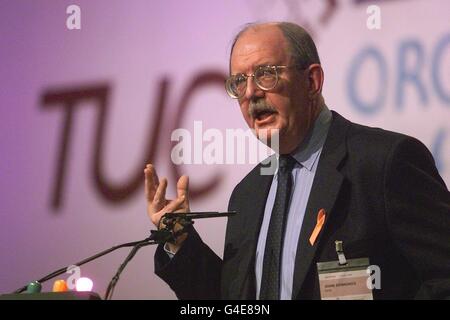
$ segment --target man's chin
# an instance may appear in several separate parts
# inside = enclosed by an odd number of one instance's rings
[[[269,127],[263,128],[257,128],[255,129],[258,140],[259,140],[266,145],[272,149],[277,152],[279,149],[279,138],[280,130],[279,128],[271,127],[267,126]]]

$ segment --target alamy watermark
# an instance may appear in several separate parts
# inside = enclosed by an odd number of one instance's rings
[[[381,9],[379,6],[375,5],[371,5],[367,7],[366,12],[369,15],[366,21],[366,25],[369,30],[380,30],[381,28]]]
[[[256,131],[252,129],[226,129],[225,132],[215,128],[204,130],[202,121],[194,121],[194,128],[192,133],[188,130],[183,128],[175,129],[171,135],[171,141],[177,141],[176,145],[171,149],[171,159],[173,163],[177,165],[188,164],[204,164],[208,165],[219,164],[257,164],[265,160],[261,169],[261,175],[273,175],[276,168],[276,157],[271,156],[274,152],[278,152],[279,148],[279,129],[259,129]]]
[[[371,290],[376,289],[381,289],[381,270],[379,266],[377,265],[371,265],[367,267],[366,271],[369,276],[366,282],[367,286],[367,288]]]
[[[81,28],[81,9],[78,5],[74,4],[67,6],[66,10],[66,14],[70,15],[66,18],[66,26],[68,30],[80,30]]]
[[[68,267],[67,266],[66,273],[71,274],[67,279],[66,281],[68,289],[73,290],[77,289],[76,288],[76,283],[81,277],[81,270],[79,266],[75,265],[72,265]]]

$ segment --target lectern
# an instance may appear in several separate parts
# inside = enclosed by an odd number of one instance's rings
[[[84,292],[69,291],[65,292],[52,292],[32,293],[10,294],[6,294],[0,295],[0,300],[101,300],[101,297],[97,293],[93,292]]]

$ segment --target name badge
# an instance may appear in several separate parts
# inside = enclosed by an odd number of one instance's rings
[[[368,271],[369,263],[369,258],[349,259],[343,264],[339,261],[319,262],[317,265],[320,287],[321,299],[324,300],[374,300],[373,299],[370,275]]]

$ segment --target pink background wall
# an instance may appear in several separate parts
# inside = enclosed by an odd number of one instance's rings
[[[9,292],[58,268],[71,264],[99,251],[120,243],[144,238],[152,227],[146,215],[142,174],[144,163],[149,160],[157,166],[160,177],[169,177],[171,194],[176,173],[170,159],[170,134],[174,128],[193,128],[193,121],[203,121],[204,129],[246,128],[236,102],[227,97],[219,80],[227,74],[229,50],[233,36],[243,24],[257,20],[289,20],[309,27],[316,41],[325,73],[324,96],[328,106],[355,122],[381,127],[415,136],[424,142],[434,154],[442,176],[450,185],[450,2],[442,0],[374,1],[332,1],[262,1],[252,0],[86,1],[10,1],[0,0],[0,200],[0,293]],[[191,201],[192,210],[226,210],[228,198],[235,185],[253,165],[187,165],[176,168],[182,173],[190,175],[192,188],[198,190],[216,177],[216,183]],[[115,292],[115,299],[173,299],[175,294],[153,274],[153,247],[145,247],[130,264],[123,274]],[[82,275],[94,279],[94,290],[103,295],[108,282],[127,253],[124,249],[82,267]],[[81,96],[89,89],[94,95],[78,101],[72,106],[71,135],[66,141],[66,158],[62,172],[57,173],[65,117],[69,109],[62,104],[46,101],[51,94],[81,90]],[[226,219],[220,219],[195,223],[203,238],[218,254],[222,254]],[[67,30],[66,25],[66,6],[77,3],[81,9],[81,30]],[[381,7],[381,30],[367,30],[367,5],[375,3]],[[216,74],[194,91],[187,101],[183,97],[198,77]],[[163,80],[167,84],[162,112],[156,113]],[[99,117],[99,97],[106,97],[103,117]],[[54,193],[57,176],[62,177],[59,197]],[[103,120],[103,136],[96,140],[99,119]],[[157,137],[150,131],[160,124]],[[43,288],[50,291],[52,281]]]

